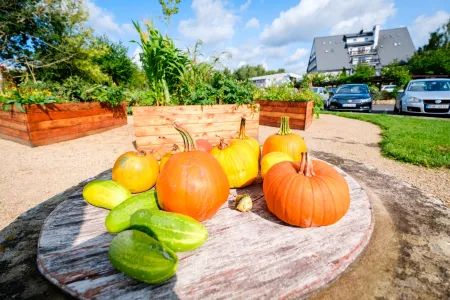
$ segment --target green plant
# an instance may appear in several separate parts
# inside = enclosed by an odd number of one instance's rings
[[[30,105],[34,104],[39,105],[46,111],[46,104],[50,104],[62,102],[57,97],[50,93],[40,92],[33,93],[28,95],[23,95],[18,89],[12,93],[12,97],[8,99],[5,96],[1,102],[4,102],[1,109],[5,111],[11,109],[12,105],[15,105],[18,109],[24,113],[27,113],[23,105]]]
[[[171,105],[171,94],[173,94],[180,81],[180,78],[189,63],[187,56],[182,53],[182,51],[176,48],[172,40],[168,37],[163,35],[149,22],[145,22],[146,32],[143,31],[139,23],[133,22],[134,25],[140,37],[140,42],[132,41],[136,43],[141,47],[142,51],[140,55],[140,59],[142,63],[142,67],[146,75],[150,89],[157,95],[156,100],[157,105],[163,104],[166,105]],[[160,99],[164,99],[164,103],[160,103]]]

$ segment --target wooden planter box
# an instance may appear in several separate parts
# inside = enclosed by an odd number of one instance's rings
[[[293,129],[305,130],[311,125],[313,117],[313,110],[314,102],[312,101],[307,102],[285,101],[258,100],[257,102],[260,106],[260,125],[279,127],[281,122],[281,117],[284,116],[290,117],[290,128]]]
[[[209,106],[194,105],[190,106],[159,106],[133,107],[134,128],[136,139],[136,145],[138,149],[147,150],[154,149],[160,153],[171,149],[174,143],[182,147],[183,142],[181,135],[172,127],[175,120],[181,124],[193,135],[194,139],[206,139],[214,145],[220,140],[216,135],[228,139],[236,137],[239,130],[241,117],[246,117],[246,131],[247,135],[255,138],[258,138],[259,114],[257,106],[243,105],[239,106],[233,105],[219,105]]]
[[[30,105],[24,106],[27,112],[24,113],[14,107],[7,111],[2,111],[0,106],[0,138],[10,140],[31,146],[41,146],[74,139],[104,131],[127,124],[126,104],[113,108],[106,104],[90,102],[92,103],[76,103],[54,104],[46,105],[47,110],[38,105]]]

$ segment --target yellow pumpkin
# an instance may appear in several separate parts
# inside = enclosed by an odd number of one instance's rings
[[[287,161],[294,162],[293,158],[288,154],[281,152],[272,152],[267,154],[262,158],[261,163],[261,175],[263,179],[264,177],[270,169],[271,167],[280,162]]]
[[[234,139],[232,141],[234,140],[241,140],[251,146],[254,150],[257,155],[259,161],[261,154],[261,150],[259,142],[255,139],[246,135],[245,128],[246,119],[245,118],[241,118],[240,130],[238,136]]]
[[[163,155],[160,160],[159,165],[159,172],[163,172],[162,171],[164,167],[164,166],[171,156],[176,153],[181,151],[181,149],[177,146],[179,145],[174,144],[172,150]]]
[[[159,167],[158,162],[152,154],[148,154],[144,151],[139,151],[137,152],[131,151],[123,154],[117,159],[113,167],[112,174],[112,179],[121,184],[133,193],[138,193],[146,191],[150,189],[155,185],[159,172]]]
[[[258,174],[258,161],[253,148],[249,145],[241,140],[235,139],[228,143],[223,139],[221,139],[220,143],[212,149],[210,153],[217,160],[224,170],[226,174],[231,188],[241,188],[250,185],[256,178]]]

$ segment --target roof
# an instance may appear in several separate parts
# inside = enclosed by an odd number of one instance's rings
[[[385,30],[380,30],[378,42],[378,54],[380,61],[383,66],[388,64],[392,62],[396,59],[400,62],[405,62],[415,53],[415,48],[408,30],[405,26],[400,28],[391,29]]]
[[[268,79],[273,78],[273,79],[285,77],[287,75],[288,75],[293,78],[299,79],[303,77],[302,76],[294,73],[287,72],[285,73],[280,73],[276,74],[266,75],[255,77],[249,78],[249,80],[255,80]]]
[[[347,69],[351,69],[350,58],[344,40],[345,36],[349,36],[352,34],[343,34],[324,37],[316,37],[313,42],[316,55],[317,67],[317,71],[336,71],[340,70],[344,67]],[[395,59],[399,60],[399,62],[405,61],[414,54],[415,48],[410,36],[408,29],[404,27],[392,29],[380,30],[378,42],[378,55],[383,66],[389,64]]]
[[[317,70],[340,70],[344,67],[347,69],[351,69],[352,67],[350,63],[348,54],[344,40],[344,35],[333,35],[335,36],[321,37],[316,37],[314,40],[314,45],[316,56],[317,66]]]

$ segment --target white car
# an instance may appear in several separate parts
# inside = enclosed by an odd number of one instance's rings
[[[450,115],[450,79],[421,79],[417,80],[411,80],[406,86],[405,90],[399,90],[394,108],[394,112],[403,113],[409,112],[410,113],[433,114],[439,114]]]
[[[310,89],[321,96],[324,106],[325,109],[327,109],[329,105],[329,94],[326,89],[327,88],[321,87],[314,87]]]
[[[396,85],[385,85],[387,86],[383,86],[381,89],[381,91],[393,92],[396,87]]]

